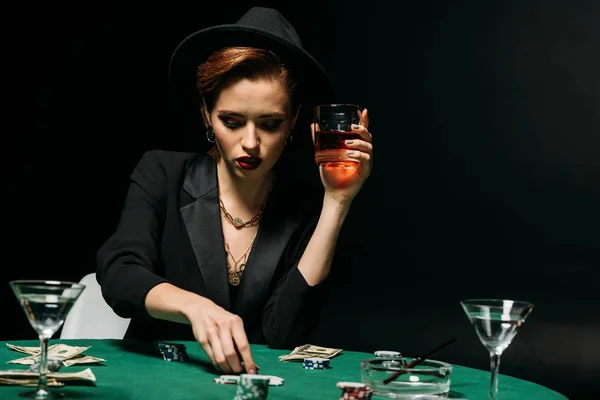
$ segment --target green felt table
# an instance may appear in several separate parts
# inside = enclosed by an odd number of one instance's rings
[[[233,399],[237,386],[217,384],[212,379],[219,376],[212,368],[199,345],[194,342],[178,342],[186,345],[191,362],[185,363],[164,361],[159,354],[153,351],[152,343],[123,340],[72,340],[54,339],[49,344],[63,343],[75,346],[92,346],[84,354],[105,359],[105,363],[63,367],[60,372],[77,371],[90,367],[97,379],[94,385],[65,386],[51,390],[64,392],[67,398],[80,398],[122,400],[147,399],[197,399]],[[266,346],[253,345],[253,357],[261,369],[260,374],[276,375],[285,379],[284,386],[270,386],[268,399],[338,399],[342,391],[335,386],[338,381],[349,381],[360,382],[360,360],[374,356],[369,353],[345,351],[331,360],[331,368],[327,370],[305,370],[300,362],[280,362],[278,356],[290,351],[270,349]],[[487,400],[490,372],[454,365],[450,397],[478,400]],[[502,400],[518,399],[553,400],[566,400],[564,396],[543,386],[501,374],[499,386]],[[0,360],[6,369],[27,369],[25,365],[7,364],[10,360],[26,356],[7,347],[5,342],[0,342]],[[16,386],[0,386],[0,399],[16,398],[27,388]],[[24,346],[39,346],[39,342],[30,340],[8,341],[8,343]]]

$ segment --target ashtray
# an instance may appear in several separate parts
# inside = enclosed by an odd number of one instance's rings
[[[451,364],[435,360],[425,360],[413,367],[406,368],[406,358],[379,357],[361,360],[361,381],[373,389],[373,396],[400,399],[416,399],[429,396],[446,396],[450,390],[451,376],[453,368]],[[399,377],[386,384],[382,382],[391,375],[400,371]]]

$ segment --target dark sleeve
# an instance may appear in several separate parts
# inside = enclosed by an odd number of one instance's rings
[[[97,254],[97,280],[101,287],[103,297],[118,315],[125,318],[130,318],[136,315],[148,316],[145,307],[145,296],[155,285],[167,281],[156,274],[155,267],[158,257],[163,209],[166,203],[167,184],[164,171],[153,152],[147,152],[142,157],[131,175],[131,181],[121,215],[115,232],[101,247]]]
[[[286,263],[293,266],[282,270],[286,271],[274,279],[275,284],[272,289],[272,293],[263,311],[263,334],[268,344],[274,348],[289,348],[304,344],[318,319],[319,306],[325,294],[325,281],[315,286],[310,286],[306,281],[298,268],[299,261],[315,229],[318,218],[315,218],[302,232],[299,239],[293,240],[297,244],[288,252],[292,255],[287,257]]]

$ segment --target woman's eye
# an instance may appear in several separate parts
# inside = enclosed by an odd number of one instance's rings
[[[237,129],[243,126],[245,124],[244,123],[229,119],[221,119],[222,123],[226,128],[231,129]],[[268,131],[275,131],[279,129],[281,125],[282,121],[278,120],[274,121],[272,121],[266,122],[261,125],[263,129],[267,130]]]
[[[273,121],[275,122],[271,122],[263,124],[263,126],[266,130],[273,131],[277,130],[280,126],[282,122],[283,121]]]
[[[227,128],[234,129],[240,127],[241,125],[242,124],[231,121],[226,120],[222,120],[223,125],[227,127]]]

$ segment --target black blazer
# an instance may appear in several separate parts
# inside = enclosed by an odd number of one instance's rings
[[[322,284],[310,288],[297,268],[298,263],[318,221],[323,197],[323,190],[297,180],[290,182],[279,176],[268,199],[246,267],[234,301],[230,297],[219,204],[216,165],[209,155],[154,150],[144,154],[131,175],[131,182],[116,231],[97,252],[97,278],[106,301],[119,316],[132,319],[124,338],[194,340],[190,326],[151,318],[144,309],[145,295],[157,284],[167,282],[210,299],[220,306],[240,316],[243,320],[250,343],[267,343],[274,347],[287,348],[303,343],[318,308]]]

